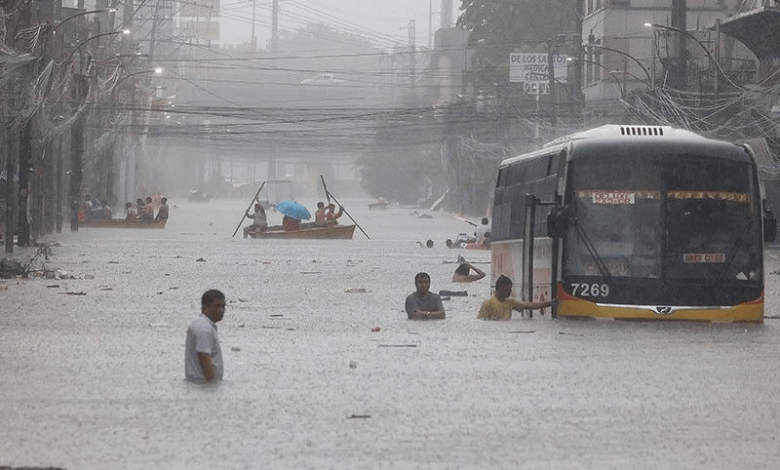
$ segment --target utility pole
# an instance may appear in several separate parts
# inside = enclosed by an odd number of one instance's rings
[[[433,0],[429,0],[429,7],[428,30],[428,49],[432,51],[433,45],[433,33],[432,29],[433,25]]]
[[[70,231],[78,231],[78,210],[81,199],[81,186],[83,178],[84,137],[85,125],[85,110],[79,109],[86,99],[89,89],[87,81],[87,76],[80,74],[75,74],[74,79],[73,97],[75,112],[79,113],[74,122],[71,129],[71,168],[68,197],[70,206]]]
[[[149,49],[149,60],[153,62],[155,59],[155,51],[156,35],[158,24],[158,20],[159,0],[157,0],[153,8],[153,15],[151,31],[151,37]]]
[[[415,20],[411,19],[409,23],[409,33],[410,55],[410,85],[413,89],[416,84],[416,25]]]
[[[257,48],[257,40],[255,32],[256,16],[256,0],[252,0],[252,26],[251,33],[250,48],[251,52],[256,52]]]
[[[555,62],[555,58],[558,52],[557,47],[552,39],[548,39],[548,62],[547,64],[549,85],[549,91],[551,108],[550,112],[551,114],[550,121],[552,126],[556,126],[557,122],[557,97],[555,91],[555,72],[554,68]]]
[[[584,108],[584,101],[582,92],[583,86],[583,49],[582,44],[583,40],[582,33],[582,21],[584,13],[584,0],[577,0],[576,9],[577,22],[575,28],[575,32],[573,35],[573,41],[574,53],[576,58],[575,65],[575,83],[572,89],[572,108],[578,119],[582,119]]]
[[[271,48],[270,48],[273,53],[277,52],[279,36],[278,23],[279,0],[273,0],[272,9],[272,20],[271,43]]]
[[[686,37],[685,32],[687,32],[687,7],[686,0],[672,0],[671,23],[671,27],[677,29],[676,35],[678,40],[676,53],[677,57],[675,61],[677,67],[676,71],[677,89],[684,90],[687,88],[687,74],[686,65],[687,56]]]

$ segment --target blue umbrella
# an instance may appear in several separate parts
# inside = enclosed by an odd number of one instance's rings
[[[292,201],[281,201],[275,205],[275,209],[284,215],[296,219],[300,220],[305,219],[310,219],[311,215],[306,207],[296,202]]]

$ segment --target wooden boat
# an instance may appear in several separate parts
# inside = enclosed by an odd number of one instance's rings
[[[368,209],[371,210],[387,210],[388,206],[391,203],[383,201],[379,201],[381,202],[372,203],[368,204]]]
[[[159,222],[150,222],[146,220],[105,219],[92,220],[79,221],[79,227],[92,228],[122,228],[155,229],[161,229],[165,228],[167,220],[163,220]]]
[[[313,223],[301,224],[299,231],[285,231],[282,226],[270,226],[265,232],[248,232],[252,238],[277,239],[352,239],[355,228],[355,225],[338,225],[327,227],[314,227]]]

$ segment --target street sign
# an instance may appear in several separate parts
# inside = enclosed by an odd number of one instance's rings
[[[550,89],[549,82],[537,82],[531,83],[525,82],[521,85],[523,85],[523,93],[530,95],[550,95]]]
[[[510,82],[515,83],[549,83],[550,78],[548,64],[548,53],[510,53]],[[562,83],[567,82],[567,56],[563,55],[553,55],[553,69],[555,81]]]

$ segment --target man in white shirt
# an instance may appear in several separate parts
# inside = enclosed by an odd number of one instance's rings
[[[187,330],[185,348],[185,376],[187,380],[199,383],[215,383],[223,379],[224,365],[218,336],[216,323],[222,320],[225,312],[225,295],[218,290],[208,290],[202,296],[201,302],[202,304],[201,315],[191,322]]]
[[[491,231],[491,227],[489,223],[489,219],[485,216],[481,221],[481,225],[478,226],[475,231],[476,243],[484,243],[486,234],[487,234]]]

